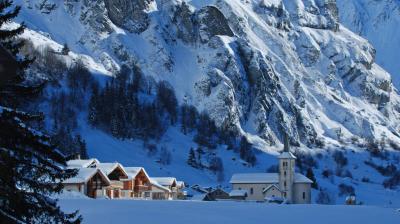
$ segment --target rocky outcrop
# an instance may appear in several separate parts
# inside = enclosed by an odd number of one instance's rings
[[[149,7],[153,0],[104,0],[108,15],[111,21],[118,26],[131,32],[136,33],[140,33],[144,31],[148,28],[150,22],[148,14],[146,12],[149,8]]]
[[[189,6],[189,5],[184,2],[181,3],[181,4],[174,7],[173,11],[172,24],[173,24],[175,29],[176,29],[177,37],[187,43],[192,43],[196,41],[195,27],[194,22],[192,18],[193,17],[193,13]]]
[[[206,6],[198,11],[196,16],[197,18],[199,37],[201,42],[207,42],[211,37],[219,35],[223,35],[232,37],[234,34],[230,28],[227,20],[220,10],[213,6]]]

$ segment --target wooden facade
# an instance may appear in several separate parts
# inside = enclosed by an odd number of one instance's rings
[[[94,198],[96,198],[97,197],[96,192],[97,190],[101,190],[109,185],[104,177],[99,173],[101,172],[97,172],[92,178],[91,177],[87,183],[86,195],[89,197]]]
[[[152,187],[150,181],[150,180],[143,170],[140,170],[138,174],[136,176],[134,180],[134,189],[133,189],[135,197],[141,197],[143,196],[143,192],[150,191],[151,191]]]

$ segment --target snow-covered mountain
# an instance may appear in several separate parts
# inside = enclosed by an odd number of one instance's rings
[[[338,0],[337,3],[340,13],[340,22],[345,26],[354,32],[366,38],[373,45],[377,52],[376,55],[376,59],[377,63],[387,70],[392,76],[394,84],[399,88],[400,84],[400,63],[398,63],[400,42],[400,32],[399,28],[400,20],[400,1],[396,0],[381,0],[383,1],[370,0],[358,1]]]
[[[267,144],[274,145],[282,141],[284,132],[289,132],[292,144],[302,144],[312,147],[320,141],[338,141],[338,131],[342,140],[357,136],[364,138],[386,136],[399,142],[399,97],[394,91],[390,75],[375,63],[375,50],[368,42],[339,24],[338,10],[334,1],[238,1],[161,1],[156,0],[96,1],[81,1],[23,0],[24,12],[22,18],[31,29],[47,33],[50,38],[59,43],[68,43],[74,52],[86,54],[111,73],[117,71],[122,63],[139,65],[145,75],[152,76],[157,80],[168,80],[174,87],[179,101],[195,105],[201,111],[206,110],[218,125],[233,126],[243,132],[258,136]]]
[[[368,158],[361,144],[379,139],[388,148],[400,143],[400,98],[391,81],[392,76],[375,62],[375,50],[369,42],[340,24],[340,13],[335,0],[115,0],[15,0],[23,7],[18,21],[25,21],[28,29],[24,34],[25,38],[31,39],[36,48],[42,48],[47,45],[59,52],[65,42],[72,51],[65,59],[69,64],[80,58],[100,80],[115,73],[124,65],[140,67],[146,77],[153,77],[155,81],[167,80],[174,89],[179,103],[194,105],[198,110],[207,112],[220,128],[237,130],[248,138],[255,147],[267,153],[257,155],[259,163],[251,169],[235,159],[235,154],[231,151],[217,152],[223,160],[227,178],[231,173],[247,169],[263,171],[274,162],[267,154],[276,154],[286,132],[289,136],[291,144],[309,150],[315,154],[328,152],[328,148],[347,148],[351,158],[351,169],[357,170],[354,179],[345,179],[345,183],[359,185],[363,189],[361,195],[368,197],[368,190],[380,191],[382,178],[374,176],[375,183],[373,187],[360,181],[372,168],[362,162]],[[188,180],[205,180],[203,171],[187,168],[186,161],[188,149],[194,144],[189,137],[172,128],[167,131],[162,141],[174,148],[175,158],[171,167],[160,167],[142,151],[130,150],[143,146],[138,142],[120,141],[86,124],[86,117],[84,113],[79,123],[79,130],[87,141],[90,155],[109,160],[118,160],[129,165],[140,162],[145,163],[152,173],[160,172],[170,174],[185,169],[191,169],[178,177]],[[322,162],[317,178],[322,178],[321,172],[332,166],[332,157],[328,154],[318,160]],[[332,179],[322,179],[322,187],[337,187]],[[386,204],[398,192],[381,195]],[[371,203],[380,200],[368,198]],[[378,163],[386,163],[381,158]]]

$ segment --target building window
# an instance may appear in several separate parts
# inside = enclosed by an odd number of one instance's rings
[[[284,176],[286,176],[286,171],[284,171]]]
[[[241,190],[240,186],[238,189],[239,190]]]
[[[253,188],[250,188],[250,194],[252,195],[254,192]]]
[[[304,191],[302,197],[303,195],[303,199],[307,198],[306,197],[305,193]]]
[[[286,187],[286,181],[284,181],[284,187]]]

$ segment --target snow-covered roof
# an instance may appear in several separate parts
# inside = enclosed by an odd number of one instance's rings
[[[314,182],[305,176],[299,173],[295,173],[294,180],[295,178],[294,182],[297,183],[310,183],[310,184]]]
[[[230,182],[231,184],[238,183],[277,183],[279,182],[279,178],[278,173],[237,173],[239,174],[234,174],[231,178]]]
[[[290,152],[285,151],[281,153],[278,157],[280,159],[296,159],[296,157]]]
[[[203,201],[207,196],[207,194],[196,194],[198,195],[193,195],[190,200],[199,201]]]
[[[182,188],[186,187],[185,186],[184,182],[182,181],[176,181],[177,187]]]
[[[128,178],[132,178],[132,179],[136,178],[136,177],[139,173],[142,170],[149,179],[149,176],[143,167],[124,167],[125,170],[128,175]]]
[[[281,191],[277,185],[273,184],[263,190],[263,193],[267,192],[269,190],[274,187],[279,191]]]
[[[127,175],[127,174],[123,166],[120,164],[116,162],[114,163],[100,163],[95,166],[101,170],[101,171],[107,175],[108,175],[114,171],[117,167],[120,167],[126,175]]]
[[[100,170],[96,168],[81,168],[78,170],[78,174],[74,177],[64,180],[63,183],[68,184],[85,183],[97,173],[100,173],[101,177],[102,175],[105,180],[109,185],[110,181],[106,175]]]
[[[176,178],[172,177],[151,177],[151,179],[155,181],[161,185],[165,186],[169,186],[173,185],[174,181],[176,184]]]
[[[229,194],[230,197],[247,197],[248,193],[247,190],[232,190]]]
[[[167,192],[171,192],[172,191],[168,188],[163,186],[156,181],[152,178],[150,178],[150,183],[154,186],[160,189],[167,191]]]
[[[279,183],[279,174],[277,173],[241,173],[237,174],[234,174],[231,178],[230,183],[233,184],[238,184],[243,183],[241,184],[248,183],[270,183],[275,184]],[[294,183],[313,183],[310,179],[303,175],[299,173],[295,173],[294,178]]]
[[[91,158],[93,159],[87,159],[83,160],[79,159],[74,160],[70,160],[66,162],[68,167],[75,168],[87,168],[92,165],[95,165],[100,163],[97,159]]]

